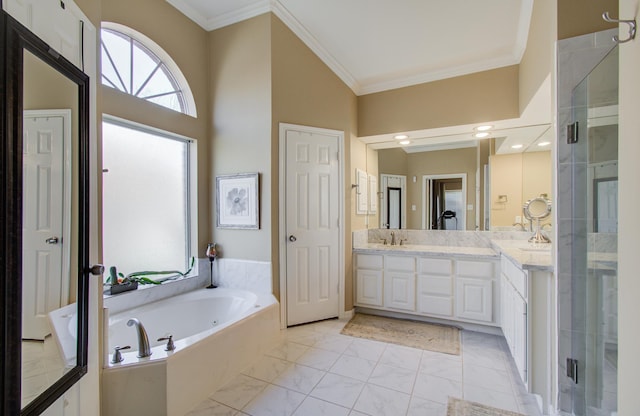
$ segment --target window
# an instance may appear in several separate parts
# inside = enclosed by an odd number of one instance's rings
[[[105,22],[101,31],[102,75],[102,84],[134,96],[191,116],[196,116],[195,103],[186,79],[168,54],[150,39],[131,29],[121,25]]]
[[[126,274],[139,271],[158,271],[175,270],[184,272],[189,268],[190,258],[195,255],[197,240],[195,224],[196,213],[195,190],[195,142],[189,139],[105,115],[103,125],[103,249],[104,263],[107,267],[116,266],[119,272]]]

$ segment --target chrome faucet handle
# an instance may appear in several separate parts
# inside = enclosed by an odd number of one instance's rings
[[[165,348],[165,351],[171,351],[175,350],[175,346],[173,341],[172,339],[172,335],[167,336],[169,337],[163,337],[158,339],[157,341],[168,341]]]
[[[400,239],[399,244],[400,246],[405,245],[407,244],[404,244],[408,241],[407,240],[405,237],[404,239]]]
[[[119,351],[124,350],[132,348],[128,345],[124,347],[115,346],[113,356],[111,362],[112,364],[116,364],[123,361],[124,359]]]
[[[385,238],[386,239],[382,239],[383,245],[387,245],[387,239]]]

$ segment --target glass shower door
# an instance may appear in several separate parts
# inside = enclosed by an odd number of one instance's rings
[[[609,52],[581,83],[574,88],[572,96],[574,123],[569,126],[568,139],[575,141],[572,145],[572,200],[573,222],[572,226],[571,317],[571,357],[567,357],[567,376],[572,379],[573,413],[577,415],[615,415],[617,408],[617,297],[618,134],[618,47]]]

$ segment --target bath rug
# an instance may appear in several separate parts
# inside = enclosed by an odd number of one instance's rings
[[[362,338],[391,343],[416,348],[455,355],[460,355],[460,330],[455,327],[416,321],[399,319],[363,314],[356,314],[342,329],[341,334]]]
[[[496,408],[473,402],[452,397],[448,397],[447,416],[525,416],[520,413],[510,411]]]

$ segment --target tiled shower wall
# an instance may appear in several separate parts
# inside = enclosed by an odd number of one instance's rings
[[[615,46],[611,36],[618,34],[618,29],[605,31],[562,40],[557,43],[557,139],[557,231],[558,311],[559,409],[577,415],[586,415],[585,395],[591,394],[585,390],[585,382],[576,384],[566,376],[566,358],[571,357],[579,360],[579,374],[586,374],[584,364],[587,359],[587,343],[573,340],[584,340],[594,335],[589,333],[586,323],[587,309],[587,300],[586,292],[588,272],[587,267],[588,236],[586,196],[587,192],[588,140],[583,138],[574,144],[567,144],[567,125],[573,122],[575,113],[581,111],[586,111],[586,103],[573,102],[572,92],[591,71]],[[581,127],[586,133],[586,126]]]

